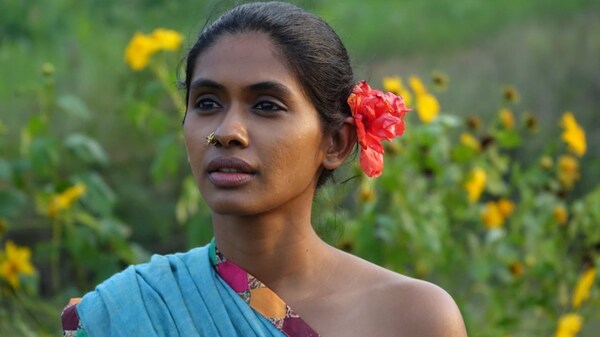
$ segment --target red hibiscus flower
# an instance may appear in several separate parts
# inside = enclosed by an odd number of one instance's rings
[[[405,127],[403,119],[407,111],[411,111],[405,105],[403,98],[392,93],[384,93],[378,90],[372,90],[365,81],[361,81],[360,83],[354,86],[353,91],[348,100],[357,129],[357,133],[359,144],[361,148],[360,157],[360,165],[364,172],[370,177],[376,177],[381,174],[383,167],[383,156],[384,150],[381,141],[386,140],[390,141],[394,138],[402,135]]]

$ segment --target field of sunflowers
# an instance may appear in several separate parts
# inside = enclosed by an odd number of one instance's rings
[[[470,336],[554,336],[558,337],[595,336],[600,326],[600,150],[593,145],[600,143],[600,66],[600,3],[592,0],[475,2],[470,0],[444,1],[329,1],[307,0],[294,2],[324,17],[340,33],[352,56],[358,79],[367,79],[372,87],[402,95],[412,111],[407,114],[405,136],[385,145],[385,169],[381,178],[369,179],[358,168],[357,159],[351,160],[318,195],[312,222],[321,236],[333,245],[398,272],[439,284],[455,298],[464,316]],[[211,240],[210,213],[200,196],[187,164],[181,133],[183,95],[177,85],[179,61],[205,21],[233,1],[40,1],[35,3],[7,0],[0,5],[0,207],[0,336],[60,336],[60,311],[71,297],[78,297],[129,264],[146,262],[151,254],[184,251]]]

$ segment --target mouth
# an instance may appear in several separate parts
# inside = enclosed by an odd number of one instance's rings
[[[209,179],[216,187],[234,187],[242,185],[253,179],[257,173],[257,170],[251,165],[241,159],[233,157],[219,157],[210,161],[207,167],[207,171]]]

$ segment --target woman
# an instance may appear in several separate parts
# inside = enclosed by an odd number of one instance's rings
[[[382,168],[382,150],[379,140],[402,134],[405,105],[399,97],[370,90],[365,82],[355,86],[347,52],[335,32],[321,19],[290,4],[272,2],[241,5],[226,13],[204,30],[188,53],[185,80],[187,108],[183,129],[190,165],[202,195],[213,214],[214,240],[209,245],[181,254],[153,257],[150,263],[131,267],[109,279],[83,298],[81,302],[66,309],[63,318],[70,333],[94,336],[466,336],[462,318],[452,298],[437,286],[394,273],[329,246],[318,237],[311,226],[311,207],[316,191],[349,156],[358,140],[361,146],[361,165],[369,175],[378,175]],[[381,118],[376,121],[369,120],[374,108]]]

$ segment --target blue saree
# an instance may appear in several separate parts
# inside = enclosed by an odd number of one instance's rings
[[[251,308],[216,272],[211,263],[209,256],[209,245],[184,253],[162,256],[154,255],[149,263],[130,267],[99,285],[96,290],[85,295],[77,307],[77,315],[88,337],[112,336],[285,336],[269,320]]]

